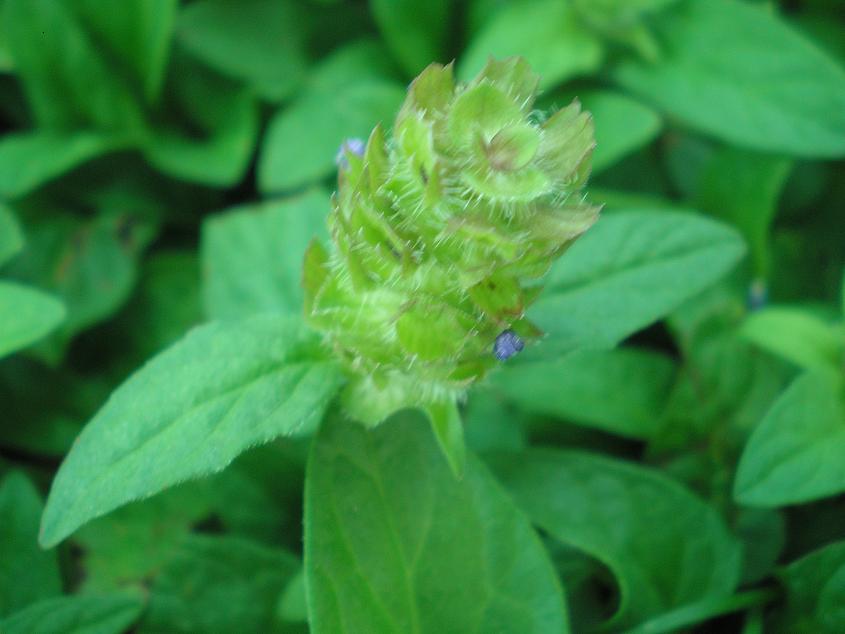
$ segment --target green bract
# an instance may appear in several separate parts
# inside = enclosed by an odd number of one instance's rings
[[[595,140],[592,120],[577,101],[547,117],[532,111],[540,80],[521,57],[491,62],[470,83],[455,82],[452,66],[432,65],[413,81],[389,136],[380,125],[373,130],[362,156],[346,148],[329,222],[333,245],[329,251],[314,241],[304,257],[305,314],[311,325],[324,332],[352,376],[343,398],[349,413],[368,424],[376,424],[393,411],[404,406],[454,402],[455,397],[497,363],[492,350],[496,337],[509,328],[526,340],[542,334],[523,315],[540,290],[538,281],[559,255],[597,219],[599,208],[586,202],[581,191],[589,173]]]

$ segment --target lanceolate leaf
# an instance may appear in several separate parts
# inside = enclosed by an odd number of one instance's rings
[[[25,347],[39,340],[59,325],[65,316],[64,306],[58,301],[50,296],[32,288],[13,283],[0,282],[0,357]]]
[[[525,510],[534,522],[558,540],[588,553],[609,567],[616,577],[621,596],[618,611],[609,624],[615,627],[629,626],[674,608],[711,598],[729,596],[738,582],[740,569],[740,549],[716,512],[682,487],[658,473],[632,464],[581,452],[537,449],[516,453],[503,453],[492,456],[493,471],[501,478],[519,506]]]
[[[623,85],[694,128],[729,142],[755,149],[803,156],[836,157],[845,155],[845,71],[813,44],[794,31],[766,7],[736,0],[709,0],[680,3],[657,18],[659,36],[665,47],[659,60],[650,63],[629,58],[616,69],[615,77]]]
[[[606,214],[557,261],[547,279],[545,291],[528,313],[549,336],[517,359],[555,358],[560,354],[578,347],[613,346],[632,333],[654,322],[717,280],[735,265],[744,252],[742,240],[734,230],[724,225],[693,213],[643,210]]]
[[[444,632],[473,632],[566,633],[568,629],[558,582],[546,554],[532,529],[476,459],[469,457],[462,480],[454,478],[425,421],[401,415],[370,431],[349,420],[328,420],[318,436],[309,463],[306,482],[305,541],[306,586],[313,634],[356,634],[364,632],[406,634],[440,634]]]
[[[77,596],[64,596],[40,601],[30,605],[25,609],[0,622],[0,630],[5,634],[120,634],[126,631],[139,617],[143,608],[143,597],[138,593],[112,593],[112,594]]]
[[[281,435],[306,432],[317,424],[342,378],[335,363],[324,359],[317,337],[292,317],[265,316],[240,322],[211,324],[196,329],[129,378],[114,394],[84,430],[55,477],[42,524],[41,544],[53,546],[86,522],[132,500],[148,497],[181,481],[222,470],[243,450]]]
[[[782,395],[754,431],[739,462],[734,491],[735,498],[742,504],[771,507],[805,502],[845,491],[845,389],[841,378],[826,372],[808,372],[797,379]]]

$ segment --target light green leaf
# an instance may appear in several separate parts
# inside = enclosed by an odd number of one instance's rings
[[[20,227],[12,210],[0,203],[0,267],[4,264],[12,257],[20,251],[24,243],[23,236]]]
[[[520,55],[529,62],[534,72],[541,76],[541,87],[546,88],[560,84],[573,77],[594,72],[600,67],[604,56],[604,48],[598,35],[590,30],[579,20],[570,4],[556,0],[534,0],[507,5],[493,15],[471,40],[459,64],[459,76],[464,79],[472,78],[483,68],[490,56],[497,58]]]
[[[301,568],[301,563],[296,557],[282,550],[268,547],[236,537],[190,535],[184,540],[173,559],[163,568],[152,586],[148,611],[139,627],[139,633],[194,634],[200,632],[213,632],[217,634],[264,634],[277,631],[273,628],[277,601],[287,584]]]
[[[839,541],[815,551],[786,567],[779,576],[786,589],[786,598],[784,607],[774,615],[775,632],[811,632],[815,634],[840,634],[845,628],[845,542]]]
[[[751,314],[743,324],[741,331],[745,338],[760,347],[807,369],[839,371],[845,351],[845,333],[841,326],[833,326],[808,311],[795,307],[771,306]]]
[[[44,337],[58,326],[65,317],[66,312],[64,306],[51,296],[29,287],[7,282],[0,282],[0,357],[26,347]]]
[[[305,496],[305,570],[312,633],[333,634],[368,632],[407,634],[454,632],[518,632],[522,634],[568,631],[560,589],[552,566],[532,529],[477,460],[470,456],[462,480],[455,479],[425,420],[402,414],[371,431],[349,420],[327,420],[317,437],[308,466]]]
[[[611,166],[630,153],[654,140],[660,132],[662,125],[659,115],[650,108],[627,96],[612,91],[594,91],[578,95],[585,109],[591,113],[595,122],[596,148],[593,155],[593,173],[597,173]]]
[[[174,484],[222,470],[243,450],[282,435],[305,433],[316,425],[341,382],[341,373],[334,362],[325,360],[318,338],[293,317],[266,316],[225,324],[210,324],[196,329],[134,374],[117,390],[81,434],[55,478],[42,523],[41,544],[52,547],[84,523],[133,500],[148,497]]]
[[[611,351],[589,350],[577,351],[555,361],[545,361],[507,366],[491,377],[492,382],[509,400],[527,411],[554,416],[573,422],[634,438],[648,439],[658,431],[663,411],[675,374],[675,365],[670,359],[662,355],[642,350],[623,348]]]
[[[580,452],[536,449],[518,453],[504,453],[492,456],[493,471],[501,478],[519,506],[524,509],[535,523],[558,540],[584,551],[608,566],[616,578],[621,593],[618,611],[606,626],[616,628],[633,625],[672,609],[712,598],[729,596],[738,582],[740,569],[740,549],[715,510],[704,503],[678,484],[655,471],[616,460]]]
[[[204,301],[207,317],[214,319],[230,319],[267,311],[301,314],[303,302],[301,279],[302,262],[307,244],[315,237],[327,239],[326,219],[331,207],[328,193],[315,189],[299,196],[239,207],[208,218],[203,222],[201,245]]]
[[[405,88],[391,80],[366,80],[359,83],[342,85],[334,89],[313,89],[304,93],[296,102],[277,113],[271,121],[264,140],[258,167],[258,181],[260,190],[266,193],[291,189],[317,181],[329,175],[335,168],[335,158],[342,143],[349,138],[367,138],[376,124],[390,125],[405,96]]]
[[[143,599],[140,593],[125,593],[65,596],[43,600],[33,604],[0,623],[0,630],[5,634],[122,634],[139,618],[143,608]]]
[[[769,232],[778,208],[778,201],[792,167],[792,162],[779,157],[760,154],[737,148],[725,148],[714,155],[703,171],[698,187],[697,201],[700,208],[738,228],[748,242],[755,274],[766,278],[770,268]]]
[[[278,102],[292,94],[304,77],[307,64],[305,45],[307,16],[295,3],[276,0],[250,0],[235,2],[228,0],[205,0],[187,5],[182,9],[178,22],[178,38],[187,50],[216,70],[233,78],[245,81],[262,96]]]
[[[3,21],[8,47],[36,120],[42,126],[53,129],[90,128],[140,134],[144,126],[142,109],[135,97],[131,82],[114,65],[110,64],[68,2],[56,2],[52,0],[5,0]]]
[[[466,460],[466,452],[463,426],[460,413],[454,400],[444,399],[427,404],[423,408],[430,421],[435,437],[451,468],[456,477],[461,477],[465,468]]]
[[[124,144],[115,137],[94,132],[59,132],[38,131],[7,135],[0,142],[0,197],[14,198],[24,195],[81,164],[98,156],[119,148]]]
[[[801,376],[781,395],[755,430],[748,442],[739,461],[734,490],[734,498],[743,505],[773,507],[810,501],[845,491],[845,460],[845,392],[840,378],[829,374],[808,372]]]
[[[95,0],[70,0],[66,2],[82,20],[103,57],[110,56],[119,62],[120,70],[126,70],[133,84],[140,86],[148,103],[155,103],[161,91],[167,65],[179,0],[122,0],[118,3]]]
[[[61,583],[56,553],[42,551],[37,544],[38,524],[42,509],[42,502],[36,489],[26,476],[18,472],[10,472],[0,483],[0,619],[24,608],[32,602],[61,594]],[[8,632],[3,626],[0,631]]]
[[[446,46],[449,40],[452,10],[452,2],[448,0],[430,0],[421,3],[415,0],[370,0],[370,9],[386,43],[409,76],[416,76],[429,64],[436,61],[445,62]]]
[[[659,60],[651,63],[630,59],[619,65],[613,75],[622,85],[693,128],[731,143],[754,149],[810,157],[837,157],[845,155],[845,71],[812,43],[794,31],[765,6],[734,0],[707,0],[681,3],[655,18],[659,40],[666,46]]]
[[[735,231],[724,225],[693,213],[639,210],[606,214],[556,262],[546,280],[546,288],[528,314],[549,336],[517,358],[519,363],[539,358],[554,358],[577,347],[611,347],[632,333],[652,323],[713,283],[733,267],[744,253],[743,243]]]

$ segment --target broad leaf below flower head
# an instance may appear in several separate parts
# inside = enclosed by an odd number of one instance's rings
[[[363,632],[410,634],[453,632],[517,632],[524,634],[568,631],[565,610],[555,574],[544,550],[529,525],[478,461],[470,456],[463,477],[456,480],[424,420],[400,413],[372,431],[350,420],[327,420],[317,437],[308,466],[305,495],[305,568],[311,630],[315,634],[356,634]]]

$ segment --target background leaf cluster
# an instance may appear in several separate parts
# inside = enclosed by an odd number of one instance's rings
[[[837,0],[121,0],[0,0],[0,587],[0,631],[5,633],[246,632],[382,633],[630,631],[845,632],[845,16]],[[459,77],[471,77],[490,56],[523,55],[543,77],[541,107],[563,106],[577,95],[594,116],[597,140],[590,196],[605,205],[602,219],[560,259],[530,315],[547,336],[472,390],[460,413],[469,449],[463,478],[456,480],[422,414],[406,410],[373,431],[340,419],[333,400],[344,374],[301,319],[300,261],[310,239],[324,240],[338,145],[393,119],[409,81],[431,61],[455,61]]]

